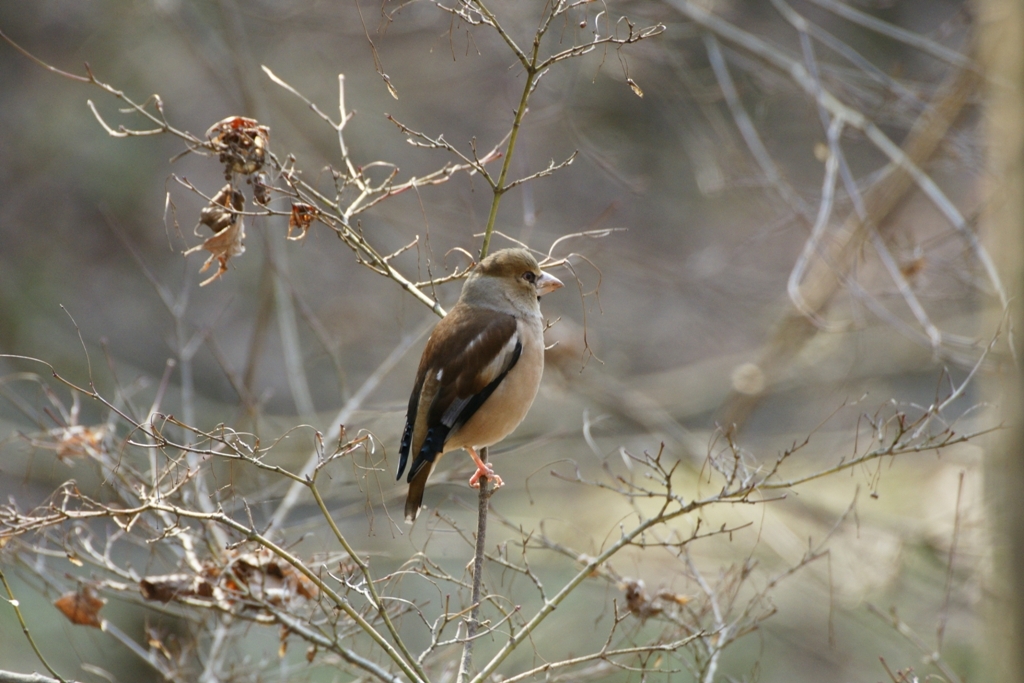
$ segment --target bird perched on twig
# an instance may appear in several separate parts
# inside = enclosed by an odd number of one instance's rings
[[[475,450],[495,444],[507,436],[522,422],[537,393],[544,366],[544,325],[539,306],[539,297],[563,286],[557,278],[542,271],[533,255],[524,248],[498,250],[473,267],[456,304],[434,329],[424,349],[409,402],[406,424],[400,447],[399,480],[412,454],[407,480],[410,486],[405,507],[406,522],[413,523],[421,507],[426,481],[442,453],[465,448],[478,467],[468,483],[477,488],[482,475],[493,480],[497,488],[503,482]]]

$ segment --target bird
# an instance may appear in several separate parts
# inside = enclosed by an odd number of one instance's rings
[[[534,256],[524,247],[497,250],[471,268],[458,301],[433,329],[422,354],[410,398],[399,452],[398,481],[409,464],[405,520],[413,524],[421,508],[426,481],[443,453],[465,448],[478,467],[469,484],[478,488],[480,477],[487,477],[499,488],[504,482],[476,452],[507,437],[524,419],[538,392],[544,365],[544,324],[538,298],[564,286],[559,279],[543,271]]]

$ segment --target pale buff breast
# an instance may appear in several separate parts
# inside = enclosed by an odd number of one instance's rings
[[[445,452],[465,447],[484,447],[497,443],[510,434],[524,419],[537,394],[543,372],[544,356],[543,325],[539,317],[518,320],[518,330],[523,346],[521,357],[515,366],[468,422],[457,431],[449,435],[444,448]]]

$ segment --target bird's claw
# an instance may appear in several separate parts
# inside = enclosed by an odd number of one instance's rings
[[[494,489],[500,488],[503,484],[502,478],[496,474],[491,466],[485,464],[484,467],[478,467],[476,471],[471,477],[469,481],[469,485],[474,488],[480,488],[480,477],[486,477],[493,482]]]

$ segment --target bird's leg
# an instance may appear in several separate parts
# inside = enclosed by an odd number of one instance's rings
[[[471,477],[469,481],[470,486],[474,488],[479,488],[480,484],[479,479],[484,476],[492,480],[495,489],[500,488],[503,484],[501,477],[496,474],[491,466],[483,461],[476,452],[474,448],[466,446],[465,448],[472,458],[477,466],[477,470]]]

